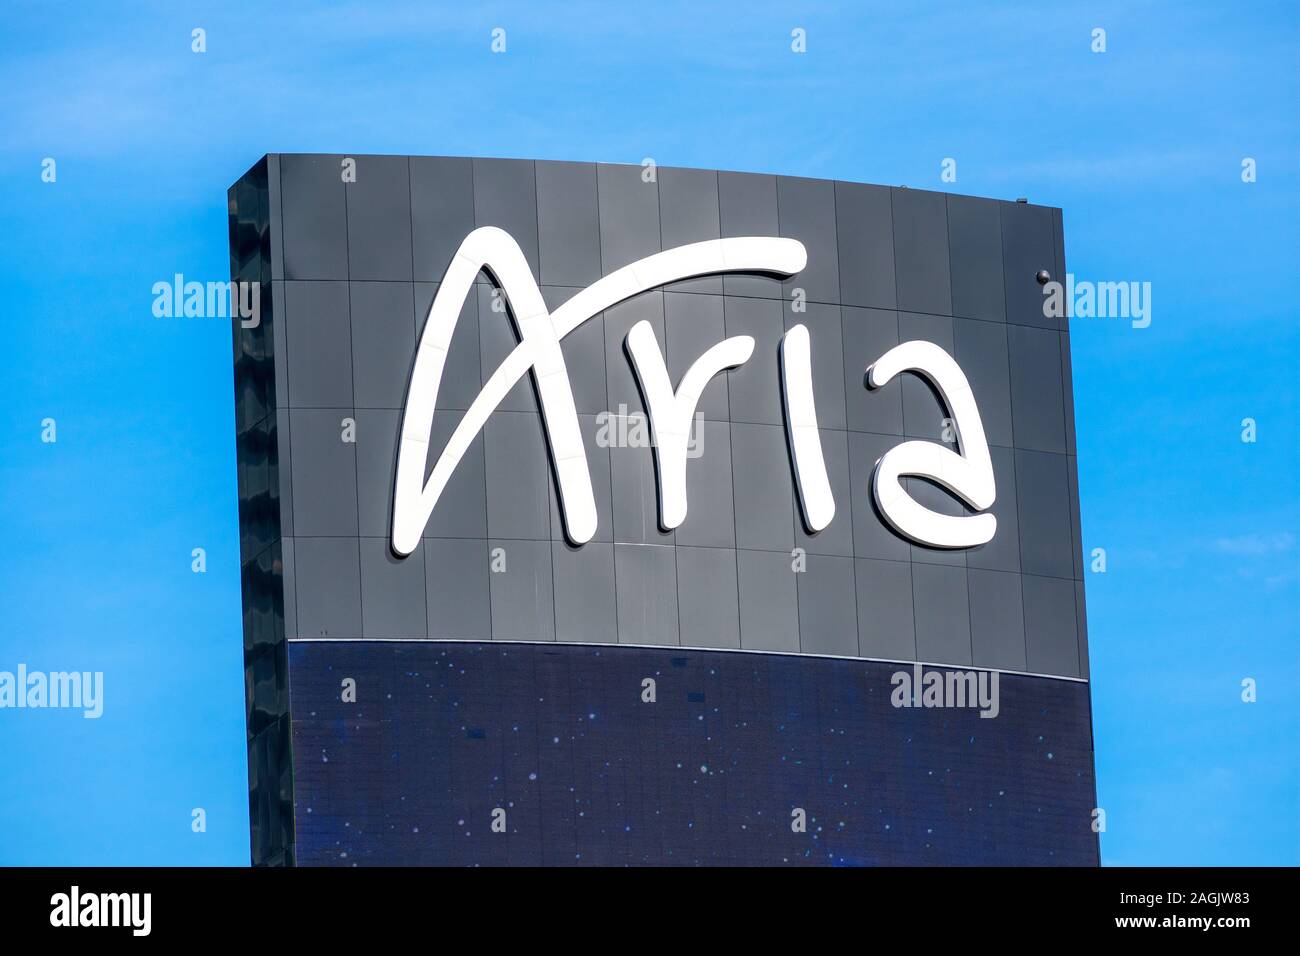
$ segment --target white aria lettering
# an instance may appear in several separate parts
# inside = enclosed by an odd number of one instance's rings
[[[418,346],[405,405],[394,484],[392,550],[401,557],[412,553],[458,462],[513,386],[531,370],[536,387],[567,537],[575,546],[588,542],[596,532],[597,516],[586,454],[560,342],[577,327],[616,304],[649,289],[696,276],[732,272],[767,273],[787,278],[805,268],[807,256],[803,244],[789,238],[747,237],[711,240],[666,250],[614,271],[549,312],[518,243],[502,229],[487,226],[469,233],[454,256],[435,297]],[[907,473],[940,482],[978,511],[991,506],[994,496],[992,470],[979,416],[964,375],[945,351],[927,342],[908,342],[891,351],[867,371],[871,386],[877,387],[905,369],[925,375],[943,393],[957,424],[960,455],[932,442],[907,442],[880,459],[874,484],[878,503],[894,529],[920,543],[941,547],[968,547],[989,541],[996,525],[992,514],[950,518],[926,510],[904,494],[897,478]],[[645,396],[659,478],[659,517],[665,531],[680,526],[687,512],[685,471],[691,450],[691,423],[704,388],[717,373],[746,363],[756,346],[751,336],[732,336],[703,353],[674,388],[651,325],[640,321],[625,339],[635,375]],[[487,270],[507,298],[519,343],[489,378],[451,436],[425,482],[431,427],[444,367],[461,306],[481,270]],[[836,511],[822,452],[812,388],[809,336],[805,326],[796,324],[782,339],[780,355],[785,418],[804,523],[811,533],[826,528]]]

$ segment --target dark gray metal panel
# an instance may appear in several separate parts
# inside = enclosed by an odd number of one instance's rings
[[[535,164],[540,265],[540,284],[584,287],[594,282],[602,276],[596,169],[594,164],[539,161]]]
[[[1059,319],[1044,315],[1044,287],[1035,278],[1040,270],[1048,271],[1052,278],[1063,281],[1063,277],[1054,274],[1056,259],[1052,231],[1052,212],[1049,208],[1030,204],[1000,203],[1007,322],[1015,324],[1055,330],[1059,328]]]
[[[733,422],[749,422],[780,425],[783,421],[778,349],[784,332],[783,314],[780,303],[761,299],[727,296],[723,302],[726,336],[748,335],[755,339],[755,348],[750,360],[728,374],[729,409]]]
[[[1006,316],[999,203],[991,200],[949,194],[947,201],[953,316],[1005,323]]]
[[[294,466],[293,485],[294,530],[297,536],[320,536],[324,535],[355,536],[358,532],[358,509],[356,475],[356,444],[343,440],[342,419],[352,417],[351,409],[292,409],[290,413],[292,452]]]
[[[742,647],[748,650],[799,651],[799,628],[796,575],[791,568],[791,555],[778,552],[740,550],[736,552],[737,558]]]
[[[848,305],[894,310],[897,305],[891,190],[886,187],[853,183],[835,182],[836,220],[841,303]]]
[[[552,543],[552,563],[554,579],[556,640],[590,643],[617,643],[618,633],[613,545],[594,541],[579,549],[558,541]]]
[[[844,656],[856,656],[858,652],[858,630],[854,562],[851,557],[838,557],[814,554],[808,556],[806,570],[796,573],[799,615],[800,650],[804,653]]]
[[[1058,333],[1021,326],[1008,327],[1009,367],[1016,448],[1062,453],[1066,451],[1065,419],[1062,398],[1062,374],[1060,346]]]
[[[669,168],[659,168],[658,173],[659,205],[662,245],[666,250],[687,244],[720,238],[718,173],[708,170]],[[667,290],[704,292],[711,294],[722,294],[722,279],[719,275],[689,280],[667,286]]]
[[[421,638],[427,636],[426,581],[423,549],[405,558],[394,557],[386,538],[364,537],[360,539],[361,601],[364,634],[371,638]]]
[[[486,541],[437,538],[425,538],[422,543],[426,575],[427,633],[431,638],[484,640],[492,637],[491,605],[489,593],[489,555]]]
[[[732,549],[685,547],[679,544],[676,549],[676,566],[680,624],[680,641],[683,646],[733,648],[741,647],[736,552]]]
[[[1086,562],[1083,550],[1079,504],[1079,493],[1077,473],[1077,459],[1073,456],[1067,456],[1066,467],[1068,485],[1072,542],[1071,549],[1073,558],[1074,576],[1077,580],[1083,577]]]
[[[844,364],[844,384],[847,412],[847,427],[852,430],[903,436],[902,384],[898,377],[878,389],[867,389],[865,381],[866,371],[874,362],[900,342],[898,313],[892,311],[843,307],[841,311]]]
[[[534,276],[539,275],[536,187],[534,163],[528,160],[477,159],[472,160],[473,170],[473,194],[476,227],[495,226],[507,231],[520,246]]]
[[[475,227],[475,196],[473,162],[466,158],[410,157],[411,208],[414,279],[440,283],[456,250],[464,239]]]
[[[732,423],[731,428],[732,455],[737,544],[742,548],[788,552],[793,548],[793,526],[791,521],[792,487],[785,432],[780,426]]]
[[[284,273],[286,279],[346,280],[348,276],[348,244],[346,202],[342,177],[341,156],[281,154],[280,159]]]
[[[355,407],[398,409],[403,405],[416,342],[415,338],[413,284],[408,282],[367,282],[349,283],[352,359],[352,378]]]
[[[840,287],[836,225],[835,185],[833,181],[777,176],[778,218],[781,236],[798,239],[808,252],[808,264],[802,272],[784,281],[783,288],[787,303],[791,301],[797,289],[803,289],[808,302],[838,303]]]
[[[613,549],[617,588],[618,637],[620,643],[666,645],[679,645],[679,629],[675,553],[672,547],[648,545],[616,544]]]
[[[294,539],[295,565],[295,581],[298,615],[298,632],[304,637],[358,638],[364,636],[361,604],[359,547],[356,537],[301,537]]]
[[[296,408],[315,407],[352,407],[353,391],[348,282],[300,282],[292,281],[284,284],[285,307],[284,320],[289,382],[287,392],[289,405]]]
[[[859,641],[859,654],[864,657],[903,661],[916,659],[916,640],[914,618],[912,568],[910,562],[859,558],[855,560]]]
[[[1064,251],[1063,216],[1062,210],[1054,207],[1051,211],[1054,250],[1055,256],[1055,270],[1052,274],[1054,279],[1062,283],[1066,283],[1067,275],[1067,268]],[[1059,330],[1068,331],[1070,317],[1069,312],[1070,304],[1066,303],[1065,313],[1058,318]]]
[[[1060,338],[1062,377],[1062,390],[1065,418],[1065,450],[1072,455],[1076,454],[1075,417],[1071,346],[1069,332],[1061,332]]]
[[[1090,668],[1089,657],[1085,586],[1083,580],[1075,581],[1076,616],[1079,656],[1080,676],[1085,679],[1090,679]]]
[[[1069,579],[1074,577],[1074,550],[1070,524],[1069,491],[1066,456],[1019,450],[1015,453],[1016,467],[1016,481],[1022,569],[1025,574],[1037,574]]]
[[[661,247],[658,188],[657,181],[643,176],[644,168],[639,166],[599,164],[597,168],[600,244],[603,272],[608,274],[628,264],[660,251]]]
[[[353,280],[379,280],[409,282],[413,279],[412,262],[412,228],[409,162],[406,156],[360,156],[355,159],[356,180],[345,183],[347,219],[349,276]]]
[[[1025,627],[1019,575],[1011,572],[971,569],[968,573],[973,661],[975,666],[1018,671],[1026,671],[1026,652]]]
[[[940,663],[971,665],[972,659],[967,571],[964,567],[953,567],[912,563],[914,607],[915,611],[917,656],[919,660]]]
[[[1075,677],[1080,676],[1079,651],[1074,581],[1025,574],[1021,577],[1025,620],[1027,667],[1030,672]]]
[[[494,539],[489,542],[489,583],[491,602],[492,638],[498,640],[551,641],[555,639],[555,613],[550,541]],[[493,561],[504,560],[504,570],[494,570]]]
[[[549,488],[551,480],[548,452],[540,415],[533,413],[499,411],[488,420],[484,429],[484,438],[489,534],[494,538],[512,538],[551,541]]]
[[[897,188],[891,190],[898,299],[897,308],[902,311],[951,315],[952,309],[949,266],[946,197],[941,193],[909,189]]]
[[[718,178],[721,237],[768,236],[780,236],[776,180],[774,176],[761,174],[720,172]],[[729,295],[771,298],[781,298],[783,294],[781,281],[776,278],[756,275],[750,276],[727,275],[723,277],[724,291]]]
[[[359,535],[386,538],[391,530],[391,516],[394,476],[398,435],[400,427],[400,412],[395,409],[358,409],[355,414],[357,507]]]
[[[285,279],[283,256],[283,229],[281,171],[281,156],[277,154],[267,154],[267,213],[269,260],[270,273],[268,278],[275,282]]]

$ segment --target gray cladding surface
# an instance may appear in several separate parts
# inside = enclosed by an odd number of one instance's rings
[[[232,272],[263,284],[263,325],[235,333],[243,557],[247,573],[273,547],[282,591],[276,606],[288,638],[517,640],[688,646],[925,661],[1081,678],[1088,677],[1067,323],[1042,316],[1037,270],[1059,274],[1060,214],[1045,207],[845,182],[666,168],[648,183],[640,167],[513,160],[356,156],[356,182],[342,182],[341,156],[271,155],[264,161],[263,228],[256,236],[232,229]],[[446,266],[465,235],[481,225],[501,226],[518,241],[551,309],[611,270],[666,248],[720,236],[775,235],[799,239],[809,252],[807,268],[787,280],[741,274],[690,280],[641,294],[590,320],[562,342],[587,450],[598,513],[598,533],[583,549],[567,543],[533,383],[527,378],[514,388],[460,463],[411,557],[397,560],[387,547],[397,437],[414,348]],[[997,484],[998,535],[983,548],[942,552],[908,543],[883,524],[869,492],[872,469],[883,452],[909,438],[942,441],[947,410],[915,375],[868,392],[864,369],[892,345],[910,338],[932,340],[954,355],[972,384],[990,442]],[[687,463],[688,515],[673,533],[658,527],[655,465],[650,447],[610,447],[643,406],[622,340],[642,318],[654,328],[674,383],[695,358],[726,335],[748,334],[757,340],[751,360],[711,382],[700,403],[696,450]],[[782,416],[778,356],[781,335],[798,322],[810,329],[816,406],[837,516],[813,535],[802,524]],[[516,340],[485,273],[462,307],[434,420],[429,467],[471,400]],[[910,491],[928,507],[960,515],[964,506],[934,485],[911,479]]]

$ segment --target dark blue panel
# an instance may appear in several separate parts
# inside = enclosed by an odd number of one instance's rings
[[[891,705],[892,675],[911,665],[767,654],[594,646],[369,641],[291,644],[290,655],[298,863],[312,865],[781,864],[1098,864],[1098,844],[1090,826],[1094,795],[1088,691],[1083,683],[1001,674],[998,716],[985,720],[975,708],[899,708]],[[357,703],[340,702],[341,681],[356,679]],[[807,813],[807,832],[791,831],[796,807]],[[505,810],[505,833],[491,832],[495,808]],[[655,679],[655,703],[642,701],[645,678]]]

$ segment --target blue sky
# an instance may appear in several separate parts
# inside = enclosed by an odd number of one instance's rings
[[[154,319],[150,287],[178,272],[201,281],[228,277],[225,188],[266,151],[515,156],[753,170],[931,188],[1063,206],[1069,269],[1080,279],[1151,281],[1154,321],[1141,331],[1118,319],[1075,322],[1073,348],[1085,548],[1105,547],[1108,570],[1087,580],[1103,860],[1112,864],[1295,864],[1300,861],[1300,465],[1300,339],[1296,319],[1300,8],[1290,3],[903,4],[822,3],[668,4],[399,4],[8,4],[0,44],[0,252],[7,267],[0,470],[0,668],[104,670],[106,714],[96,722],[69,711],[0,711],[0,864],[246,864],[248,856],[231,356],[228,325],[217,319]],[[208,573],[190,573],[191,548],[207,549]],[[957,183],[939,183],[943,158],[957,159]],[[807,30],[807,54],[790,52],[790,30]],[[507,53],[489,52],[492,28],[506,29]],[[1240,701],[1242,678],[1258,681],[1258,703]],[[58,443],[39,441],[44,418],[57,419]],[[190,52],[192,28],[207,30],[207,53]],[[207,833],[190,832],[193,807],[207,810]],[[1092,28],[1107,30],[1107,52],[1090,52]],[[1241,182],[1242,158],[1257,160],[1258,182]],[[57,159],[57,183],[41,182],[43,158]],[[1245,417],[1258,421],[1258,442],[1239,439]]]

